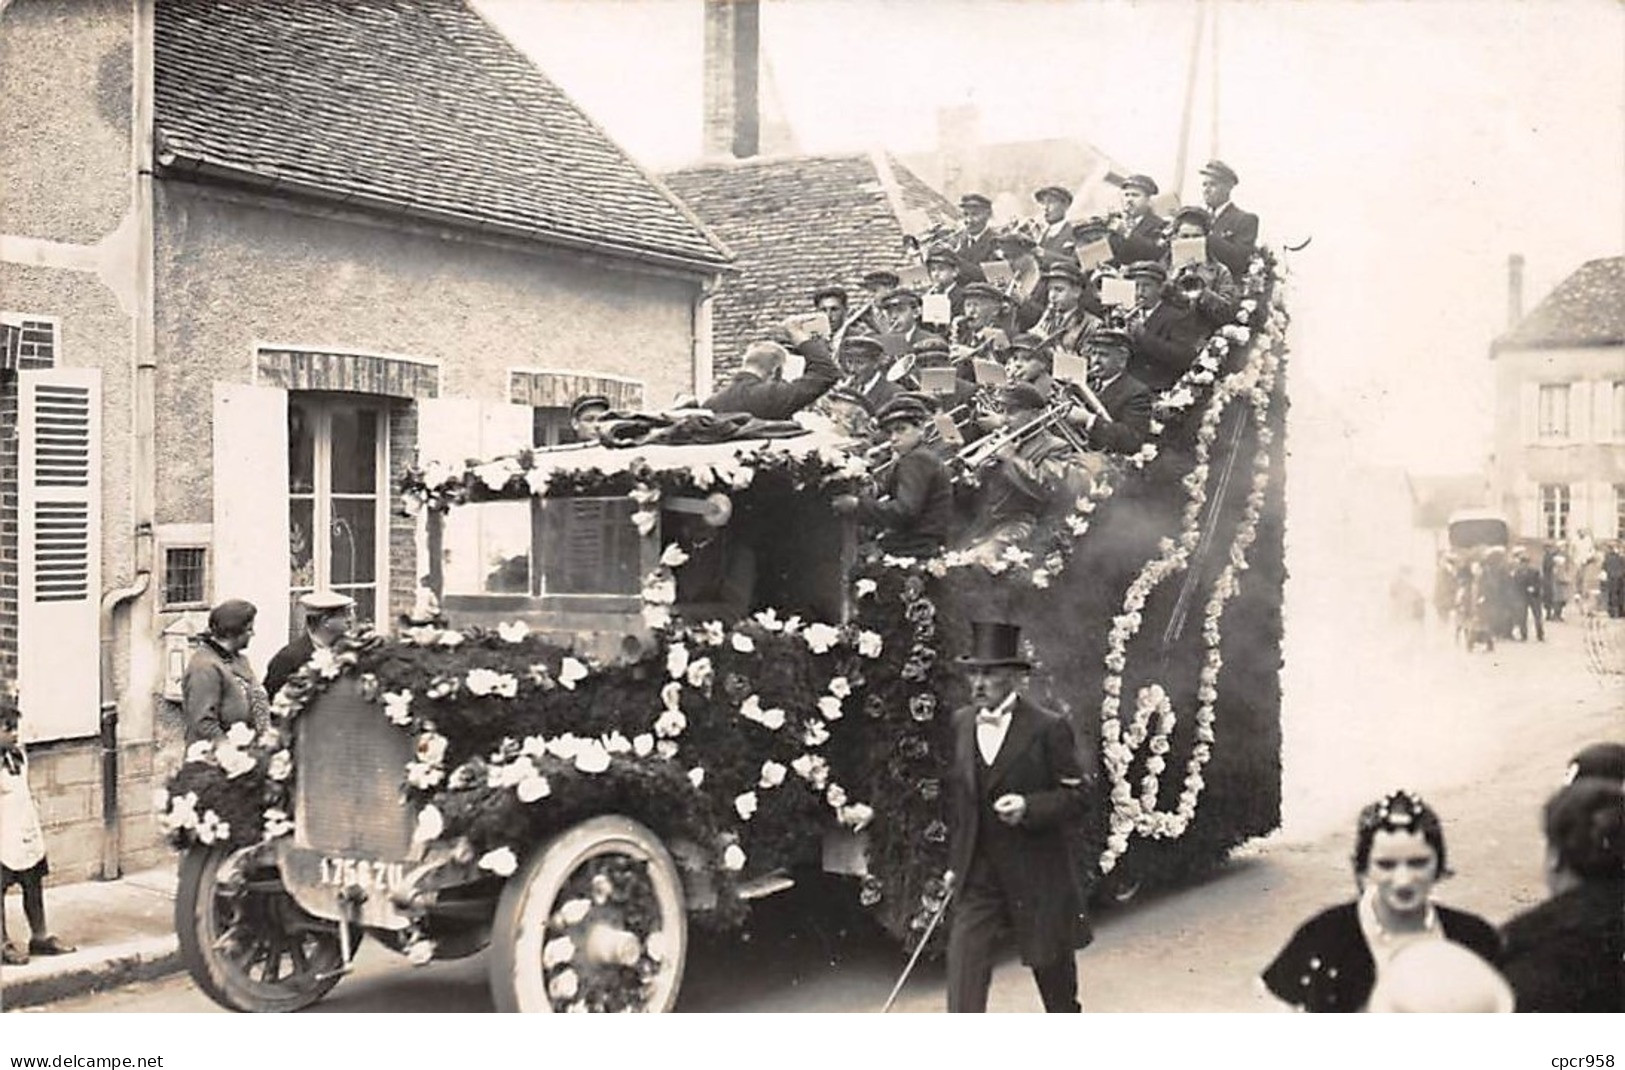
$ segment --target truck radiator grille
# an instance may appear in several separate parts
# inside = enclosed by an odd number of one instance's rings
[[[412,756],[415,744],[408,733],[388,722],[378,705],[362,700],[355,680],[342,677],[303,712],[297,722],[296,843],[300,846],[331,853],[402,859],[408,857],[413,818],[402,798],[403,769]]]

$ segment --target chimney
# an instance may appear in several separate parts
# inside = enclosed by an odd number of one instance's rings
[[[1516,328],[1523,318],[1523,300],[1524,258],[1522,254],[1510,254],[1508,259],[1507,326],[1509,330]]]
[[[748,158],[759,153],[759,0],[705,0],[704,111],[704,151],[706,158]]]

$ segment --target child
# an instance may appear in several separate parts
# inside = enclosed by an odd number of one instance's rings
[[[63,955],[76,950],[48,932],[44,912],[43,881],[48,869],[37,810],[29,791],[26,759],[18,739],[19,711],[13,699],[0,696],[0,936],[4,965],[24,965],[30,957],[13,945],[5,935],[4,893],[13,884],[21,886],[24,911],[32,933],[27,952],[40,955]]]

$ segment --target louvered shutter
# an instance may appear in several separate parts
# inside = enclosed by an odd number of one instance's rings
[[[1519,394],[1520,398],[1520,428],[1522,441],[1527,444],[1536,442],[1539,437],[1539,383],[1525,381],[1520,384]]]
[[[19,372],[19,671],[18,688],[25,715],[21,727],[25,741],[42,741],[96,736],[99,726],[99,601],[101,590],[101,387],[99,370],[57,368]]]
[[[288,401],[285,389],[216,382],[213,397],[213,529],[215,560],[214,598],[217,602],[230,598],[246,599],[256,605],[255,637],[247,653],[258,672],[285,642],[289,632],[290,602]]]
[[[1625,441],[1625,426],[1620,426],[1619,419],[1625,414],[1619,413],[1615,399],[1615,392],[1619,387],[1616,382],[1604,379],[1592,383],[1592,418],[1593,440],[1599,442],[1616,442]]]
[[[1569,384],[1568,399],[1569,421],[1568,440],[1578,443],[1594,441],[1594,432],[1601,430],[1594,428],[1591,409],[1592,395],[1592,382],[1581,380]]]

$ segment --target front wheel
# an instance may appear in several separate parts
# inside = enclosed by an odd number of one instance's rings
[[[217,1003],[230,1010],[249,1012],[287,1012],[299,1010],[318,1001],[337,983],[343,960],[336,926],[308,914],[286,893],[274,864],[247,865],[240,873],[222,868],[232,853],[227,847],[189,849],[180,863],[175,908],[176,929],[182,958],[195,984]]]
[[[625,817],[603,816],[581,822],[537,850],[503,888],[493,928],[489,978],[496,1008],[506,1012],[667,1012],[675,1005],[686,957],[686,914],[680,876],[669,853],[649,829]]]

